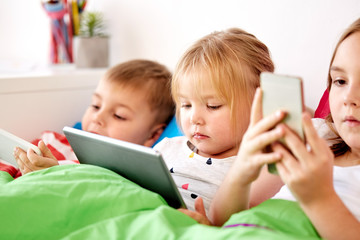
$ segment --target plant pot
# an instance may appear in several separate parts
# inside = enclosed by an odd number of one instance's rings
[[[109,37],[101,37],[95,36],[97,37],[76,37],[74,40],[74,61],[77,68],[107,68],[109,65]]]

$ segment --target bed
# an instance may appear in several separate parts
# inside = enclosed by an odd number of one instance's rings
[[[222,228],[200,225],[191,218],[175,209],[169,207],[160,195],[144,189],[109,170],[89,165],[63,165],[28,174],[15,180],[5,172],[0,172],[0,230],[2,238],[7,239],[240,239],[318,239],[316,232],[298,207],[297,211],[287,211],[287,205],[281,202],[269,204],[280,204],[285,208],[276,215],[270,215],[263,211],[258,211],[256,215],[245,216],[247,226],[243,226],[244,216],[239,221],[237,213]],[[254,226],[261,220],[261,227]],[[292,229],[291,233],[286,229]]]
[[[1,238],[8,239],[240,239],[318,239],[317,233],[299,208],[294,212],[288,212],[284,202],[269,202],[284,205],[284,210],[277,216],[270,216],[260,209],[256,214],[245,217],[246,227],[240,214],[236,214],[222,227],[212,227],[199,224],[189,217],[168,206],[161,196],[142,188],[109,170],[93,166],[83,165],[62,165],[28,174],[14,180],[7,172],[0,172],[0,228]],[[83,73],[74,77],[69,74],[54,77],[46,76],[30,80],[25,78],[13,79],[0,79],[0,104],[3,112],[0,126],[28,140],[38,137],[41,131],[48,129],[60,132],[64,125],[72,125],[79,121],[87,105],[94,88],[103,71],[97,71]],[[258,227],[259,220],[269,219]]]

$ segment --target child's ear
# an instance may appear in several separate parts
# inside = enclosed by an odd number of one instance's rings
[[[145,141],[144,146],[151,147],[154,145],[154,144],[159,138],[163,132],[166,126],[166,124],[159,124],[153,127],[149,138]]]

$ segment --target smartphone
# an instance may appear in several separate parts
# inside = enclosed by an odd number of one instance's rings
[[[283,121],[287,125],[292,129],[298,134],[300,138],[304,140],[304,134],[302,128],[302,114],[304,110],[303,89],[302,79],[299,77],[276,74],[272,73],[265,72],[260,74],[260,83],[263,95],[262,96],[262,109],[264,117],[273,113],[278,110],[283,110],[287,112],[287,115]],[[268,164],[268,171],[271,173],[278,174],[275,164]],[[282,139],[281,141],[285,146],[286,144]]]
[[[38,147],[25,140],[6,131],[2,129],[0,129],[0,159],[4,160],[8,162],[17,167],[18,167],[18,165],[13,155],[13,154],[15,147],[19,147],[26,151],[30,148],[34,150],[38,155],[42,155],[42,154]]]

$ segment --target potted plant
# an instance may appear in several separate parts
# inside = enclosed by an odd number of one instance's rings
[[[109,63],[109,37],[105,33],[105,25],[103,15],[101,12],[96,12],[86,11],[81,14],[80,29],[80,34],[76,37],[75,42],[74,51],[75,49],[75,63],[76,67],[81,68],[95,68],[108,67]]]

